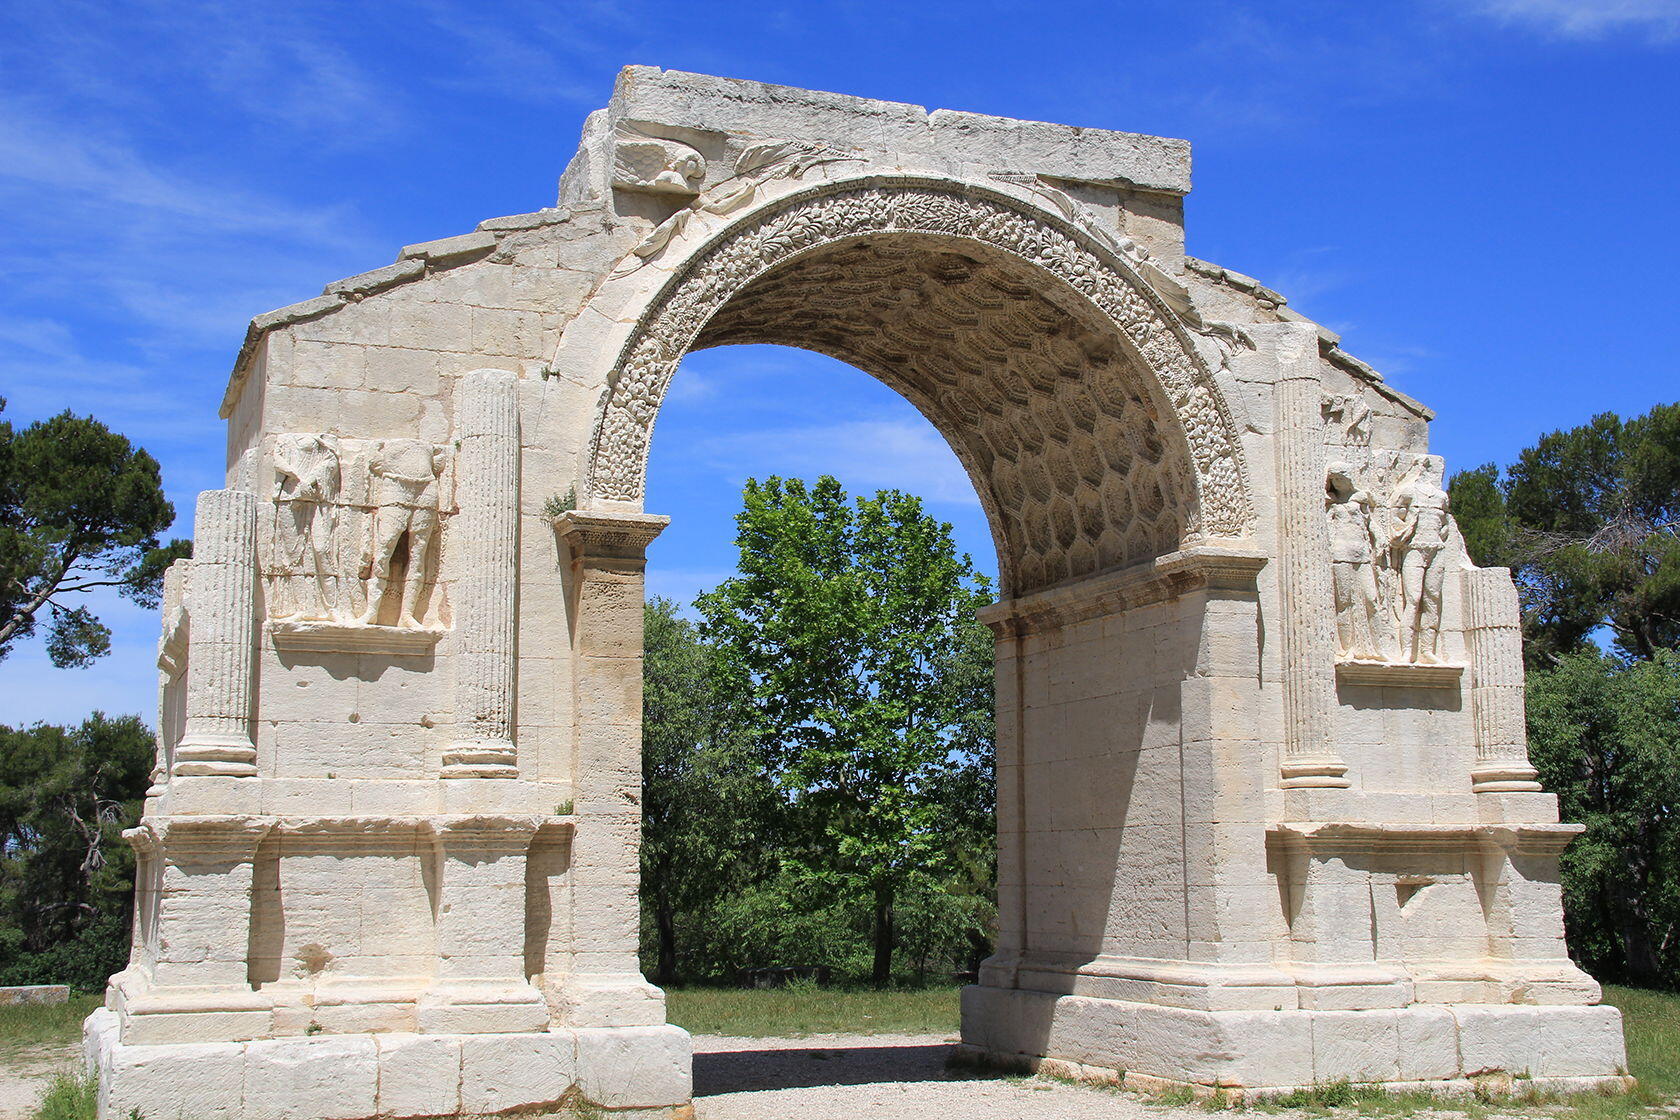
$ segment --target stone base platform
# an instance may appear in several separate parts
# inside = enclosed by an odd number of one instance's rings
[[[102,1007],[84,1021],[84,1053],[90,1075],[98,1078],[98,1114],[101,1120],[120,1120],[136,1110],[148,1120],[352,1120],[499,1115],[591,1105],[614,1116],[686,1120],[692,1116],[692,1046],[687,1032],[675,1026],[557,1029],[539,1034],[331,1034],[240,1042],[125,1044],[119,1041],[120,1016]]]
[[[1026,990],[971,986],[963,990],[963,1056],[974,1062],[1037,1070],[1153,1090],[1184,1085],[1201,1092],[1233,1090],[1244,1096],[1265,1097],[1340,1081],[1452,1093],[1501,1086],[1579,1091],[1629,1089],[1620,1010],[1607,1006],[1454,1004],[1359,1010],[1210,1011]]]

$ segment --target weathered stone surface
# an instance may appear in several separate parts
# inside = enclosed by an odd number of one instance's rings
[[[461,1109],[462,1047],[459,1038],[406,1034],[385,1034],[376,1036],[378,1072],[378,1112],[382,1115],[398,1117],[455,1115]]]
[[[473,1116],[554,1104],[563,1100],[576,1081],[576,1042],[568,1031],[548,1034],[518,1035],[488,1034],[464,1037],[461,1041],[461,1111]]]
[[[64,985],[25,985],[0,987],[0,1007],[30,1004],[50,1005],[67,1003],[70,989]]]
[[[490,231],[474,231],[474,232],[403,247],[399,255],[402,260],[419,258],[431,262],[447,262],[470,257],[482,256],[496,246],[496,237]]]
[[[404,249],[396,264],[328,285],[325,296],[254,319],[228,390],[228,485],[200,499],[195,560],[170,570],[159,654],[159,761],[134,843],[138,874],[133,958],[85,1029],[87,1060],[101,1078],[101,1117],[412,1118],[548,1109],[574,1102],[671,1115],[689,1098],[689,1042],[637,965],[643,573],[647,547],[668,520],[642,509],[651,433],[677,363],[692,349],[743,342],[801,345],[858,365],[910,399],[950,443],[973,481],[998,544],[1003,599],[982,614],[997,638],[998,949],[963,998],[964,1038],[974,1052],[1126,1083],[1272,1091],[1338,1079],[1462,1086],[1483,1074],[1578,1086],[1619,1083],[1621,1020],[1564,952],[1557,857],[1571,836],[1523,757],[1520,640],[1508,573],[1473,568],[1447,510],[1423,409],[1257,280],[1183,255],[1184,142],[999,118],[632,67],[607,108],[591,116],[555,207]]]
[[[257,1120],[360,1120],[375,1113],[378,1076],[377,1045],[371,1036],[339,1038],[319,1036],[311,1038],[252,1041],[245,1048],[243,1116]]]
[[[607,1109],[644,1108],[679,1105],[688,1102],[692,1092],[692,1043],[687,1032],[673,1025],[609,1029],[583,1028],[576,1031],[578,1085],[586,1099]]]
[[[236,1042],[113,1047],[108,1068],[101,1073],[100,1115],[128,1117],[137,1109],[150,1120],[190,1120],[201,1117],[211,1120],[231,1120],[243,1116],[267,1115],[258,1111],[244,1111],[245,1046]]]

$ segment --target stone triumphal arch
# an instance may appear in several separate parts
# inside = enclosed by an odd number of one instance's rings
[[[1564,953],[1556,861],[1572,835],[1526,761],[1517,601],[1508,572],[1469,563],[1426,441],[1430,414],[1255,280],[1186,255],[1181,221],[1189,148],[1180,141],[994,118],[634,67],[588,125],[552,208],[488,221],[252,322],[226,397],[228,483],[198,499],[194,554],[166,582],[157,773],[138,829],[139,887],[132,957],[86,1028],[104,1116],[394,1118],[490,1114],[586,1100],[612,1110],[680,1115],[690,1098],[690,1048],[636,963],[642,574],[645,548],[667,521],[642,508],[647,452],[659,406],[682,355],[710,345],[775,342],[826,352],[877,376],[913,402],[951,443],[986,506],[998,550],[1003,595],[984,615],[997,636],[999,947],[963,1000],[963,1042],[974,1058],[1153,1083],[1269,1090],[1334,1080],[1452,1086],[1506,1076],[1571,1087],[1621,1083],[1621,1020]]]

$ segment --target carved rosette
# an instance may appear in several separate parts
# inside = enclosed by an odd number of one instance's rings
[[[603,402],[590,452],[588,499],[636,503],[643,498],[650,429],[676,366],[713,315],[758,275],[790,259],[820,247],[874,233],[907,232],[966,238],[1001,249],[1059,278],[1086,298],[1116,325],[1159,381],[1179,420],[1196,474],[1196,508],[1186,511],[1186,538],[1246,536],[1253,523],[1233,424],[1208,370],[1158,297],[1118,261],[1095,251],[1074,228],[1042,214],[1029,213],[1003,195],[972,188],[962,191],[918,183],[803,192],[725,235],[691,261],[671,281],[623,349]]]

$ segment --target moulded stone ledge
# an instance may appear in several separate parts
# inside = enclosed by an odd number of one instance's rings
[[[646,548],[670,523],[669,516],[600,509],[574,510],[564,512],[554,520],[556,530],[580,555],[609,557],[624,556],[640,556]]]
[[[1618,1012],[1613,1007],[1444,1005],[1426,1004],[1362,1010],[1252,1010],[1202,1011],[1117,1000],[972,986],[963,990],[964,1053],[972,1060],[1013,1063],[1038,1068],[1047,1063],[1073,1063],[1101,1080],[1147,1078],[1163,1084],[1269,1095],[1339,1080],[1445,1092],[1470,1091],[1480,1077],[1522,1078],[1525,1085],[1566,1089],[1628,1088]]]
[[[118,1039],[118,1014],[101,1008],[87,1021],[84,1050],[89,1071],[99,1076],[103,1116],[126,1116],[135,1109],[150,1120],[309,1120],[315,1118],[378,1116],[392,1118],[529,1114],[588,1104],[611,1110],[613,1114],[652,1117],[692,1116],[690,1068],[692,1048],[686,1033],[675,1027],[603,1028],[473,1034],[370,1033],[208,1043],[127,1044]]]
[[[386,653],[398,655],[418,655],[430,652],[446,631],[438,629],[419,629],[378,625],[319,621],[270,621],[264,625],[275,647],[287,651],[363,653]]]
[[[1377,687],[1420,688],[1459,688],[1466,668],[1463,664],[1422,664],[1352,660],[1343,660],[1336,663],[1336,676],[1339,683]]]
[[[495,248],[497,241],[495,234],[485,231],[475,231],[468,233],[402,247],[399,256],[400,260],[423,258],[430,262],[447,261],[465,257],[482,256]]]
[[[985,607],[978,612],[980,620],[992,628],[1019,626],[1029,632],[1056,627],[1170,599],[1196,588],[1210,588],[1253,591],[1258,574],[1268,561],[1267,555],[1245,542],[1208,542],[1197,544],[1126,567],[1100,573]]]
[[[1268,828],[1268,842],[1302,846],[1312,852],[1345,852],[1355,850],[1439,849],[1488,842],[1513,851],[1559,854],[1585,827],[1574,823],[1436,823],[1409,821],[1375,822],[1302,821],[1271,824]]]

